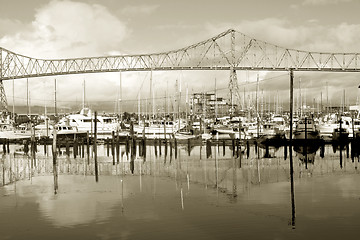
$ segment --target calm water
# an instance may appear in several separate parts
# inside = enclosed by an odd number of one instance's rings
[[[137,156],[133,158],[123,155],[118,164],[113,165],[111,156],[107,157],[107,150],[105,146],[99,146],[99,182],[95,183],[93,157],[88,165],[86,158],[69,158],[64,155],[58,157],[59,187],[58,193],[54,195],[54,179],[52,175],[52,156],[45,156],[42,151],[38,153],[36,163],[31,164],[30,159],[21,155],[6,154],[2,156],[0,177],[5,186],[0,187],[0,239],[170,239],[309,239],[359,239],[358,226],[360,219],[360,177],[357,169],[358,161],[353,161],[343,153],[341,166],[339,152],[334,153],[332,147],[326,147],[324,159],[316,154],[313,163],[308,163],[307,168],[298,153],[293,152],[294,165],[296,217],[295,228],[291,226],[291,216],[289,161],[289,156],[284,161],[284,149],[270,149],[270,158],[263,158],[266,150],[260,149],[257,153],[252,146],[248,158],[244,155],[236,159],[229,148],[212,147],[212,156],[207,159],[205,147],[193,147],[189,157],[187,147],[179,146],[177,153],[168,149],[166,158],[164,146],[160,157],[158,148],[156,157],[154,147],[148,147],[146,158]]]

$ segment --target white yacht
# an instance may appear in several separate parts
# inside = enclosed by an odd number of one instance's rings
[[[179,128],[179,123],[178,121],[160,120],[155,120],[151,121],[141,122],[139,123],[141,124],[134,126],[134,132],[138,137],[142,137],[144,134],[146,138],[151,139],[156,139],[154,138],[162,139],[174,137],[174,135],[178,130],[183,128],[184,124],[180,121],[180,126]]]
[[[90,109],[88,108],[83,108],[80,112],[79,114],[71,114],[66,116],[62,119],[60,120],[59,124],[68,125],[72,127],[76,127],[79,131],[88,131],[89,133],[93,133],[94,131],[94,115]],[[116,118],[115,117],[111,117],[98,115],[97,118],[97,133],[101,135],[107,134],[111,134],[113,130],[114,131],[118,130],[119,125]]]

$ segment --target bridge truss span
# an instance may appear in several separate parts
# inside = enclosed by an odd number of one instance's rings
[[[39,59],[18,54],[0,47],[0,80],[5,80],[46,76],[72,74],[127,71],[172,70],[257,70],[286,71],[290,69],[302,71],[326,71],[349,72],[356,72],[360,71],[360,53],[332,53],[310,52],[280,47],[266,42],[254,39],[234,30],[229,30],[214,37],[181,49],[166,52],[150,54],[126,55],[63,59]]]

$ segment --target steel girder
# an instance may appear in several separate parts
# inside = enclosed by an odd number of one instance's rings
[[[286,71],[290,69],[301,71],[325,71],[348,72],[356,72],[360,71],[360,53],[332,53],[310,52],[284,48],[262,41],[257,40],[247,36],[234,30],[229,30],[212,38],[181,49],[161,53],[134,55],[106,56],[98,57],[63,59],[40,59],[24,56],[0,47],[0,80],[46,76],[71,74],[126,71],[173,70],[256,70]]]

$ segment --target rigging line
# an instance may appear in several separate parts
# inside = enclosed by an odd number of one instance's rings
[[[259,83],[281,77],[289,75],[287,74],[281,74],[283,75],[273,76],[275,77],[266,78],[262,79]],[[116,100],[88,100],[88,102],[103,102],[103,103],[107,102],[112,103],[116,102]],[[75,103],[79,101],[73,100],[67,100],[69,101],[63,100],[57,100],[57,102],[70,103]],[[137,98],[138,97],[145,81],[147,76],[145,76],[142,83],[137,95]],[[240,84],[240,86],[251,85],[258,83],[256,82],[250,82],[246,83]],[[137,99],[133,99],[123,100],[123,102],[135,102],[139,100],[136,98]],[[169,98],[171,99],[173,97],[160,96],[153,99],[165,99]],[[225,88],[217,88],[216,91],[228,90],[228,87],[223,87]],[[45,101],[43,100],[45,99],[36,99],[32,98],[32,101]],[[25,100],[26,98],[17,97],[13,97],[16,99],[20,99]],[[205,93],[212,92],[216,89],[210,89]],[[45,100],[46,102],[53,102],[53,99],[49,99],[51,100]],[[150,98],[143,98],[140,100],[150,100]],[[10,94],[9,97],[12,97]],[[183,95],[182,98],[184,97]]]

